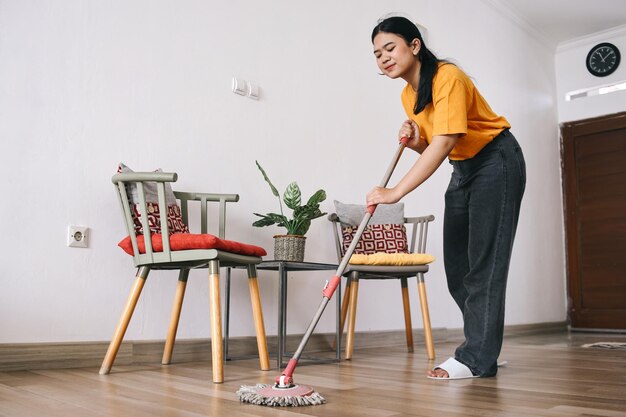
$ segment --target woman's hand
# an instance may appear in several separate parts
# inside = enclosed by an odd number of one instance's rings
[[[398,140],[400,140],[404,137],[408,138],[410,142],[415,140],[416,136],[419,137],[419,128],[415,122],[409,119],[403,122],[399,131],[398,136]]]
[[[400,181],[392,188],[375,187],[367,194],[366,198],[368,206],[378,204],[390,204],[398,201],[423,183],[426,179],[430,177],[446,158],[455,146],[461,134],[453,134],[451,135],[440,135],[433,137],[432,142]]]
[[[369,191],[366,197],[366,202],[368,206],[380,204],[390,204],[398,202],[403,196],[401,195],[393,188],[374,187],[373,189]]]
[[[420,130],[418,125],[414,121],[409,119],[402,123],[398,136],[399,141],[404,137],[408,138],[409,140],[406,146],[412,149],[421,154],[425,150],[428,145],[428,142],[420,137]]]

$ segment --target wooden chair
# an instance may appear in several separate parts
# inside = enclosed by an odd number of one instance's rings
[[[179,202],[183,222],[188,225],[189,205],[199,205],[201,217],[201,234],[179,233],[170,235],[166,210],[158,210],[162,234],[158,234],[144,226],[144,233],[150,234],[150,239],[144,239],[144,235],[136,233],[132,214],[133,206],[127,194],[127,187],[136,186],[139,201],[136,206],[142,225],[149,225],[145,188],[156,185],[159,207],[166,207],[166,187],[177,180],[177,173],[151,172],[116,173],[112,178],[123,211],[125,223],[129,236],[119,244],[131,255],[138,270],[134,283],[100,370],[100,375],[109,373],[150,270],[179,270],[179,276],[162,360],[162,364],[170,364],[189,271],[198,268],[209,268],[211,338],[213,378],[214,383],[223,383],[223,348],[220,297],[220,267],[238,267],[247,269],[252,308],[261,369],[270,370],[262,310],[257,280],[256,265],[262,261],[261,256],[266,254],[263,248],[224,239],[225,231],[226,203],[238,201],[239,196],[235,194],[213,194],[189,192],[173,192]],[[207,234],[209,216],[208,203],[218,203],[219,236]]]
[[[351,359],[353,354],[354,338],[359,282],[361,280],[380,279],[384,280],[393,279],[400,280],[405,322],[406,340],[408,352],[413,352],[413,339],[408,286],[407,280],[411,277],[417,277],[417,283],[424,329],[426,350],[428,359],[435,359],[435,352],[429,315],[424,276],[429,269],[427,264],[403,266],[381,266],[348,264],[343,275],[347,277],[346,288],[342,302],[340,325],[342,335],[347,315],[348,325],[345,353],[346,359]],[[410,237],[408,244],[410,253],[426,253],[426,246],[429,223],[434,220],[434,215],[418,217],[405,217],[404,221],[407,228],[407,233]],[[339,218],[336,213],[332,213],[327,217],[333,224],[335,241],[338,257],[341,261],[344,254],[344,250],[342,242],[342,227]]]

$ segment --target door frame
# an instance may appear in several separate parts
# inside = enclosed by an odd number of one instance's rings
[[[574,141],[576,137],[626,128],[626,112],[625,112],[576,121],[562,123],[560,127],[561,137],[560,135],[562,180],[566,252],[566,274],[568,298],[568,322],[573,328],[596,329],[607,329],[605,324],[615,320],[611,315],[611,310],[597,310],[585,309],[582,302],[581,273],[579,266],[581,255],[579,251],[580,246],[577,219],[578,204],[577,197],[577,177],[575,169],[575,160]],[[608,328],[624,329],[617,324]]]

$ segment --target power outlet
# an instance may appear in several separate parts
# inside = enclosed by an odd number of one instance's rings
[[[73,247],[88,248],[88,244],[89,228],[81,226],[72,226],[68,226],[67,245],[69,247]]]

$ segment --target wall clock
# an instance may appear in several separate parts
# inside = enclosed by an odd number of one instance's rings
[[[586,59],[586,66],[589,72],[593,75],[599,77],[607,76],[614,72],[618,67],[620,63],[620,54],[619,49],[614,45],[606,42],[595,45],[589,52]]]

